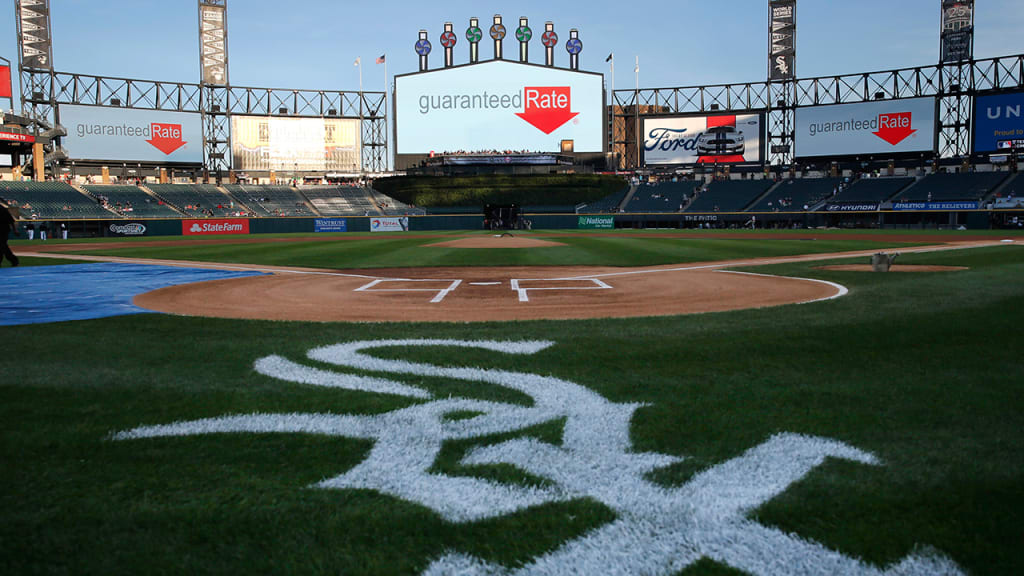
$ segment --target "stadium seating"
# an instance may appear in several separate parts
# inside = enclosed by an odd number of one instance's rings
[[[766,192],[775,182],[770,180],[727,180],[723,181],[716,181],[709,184],[706,191],[700,192],[690,205],[686,208],[685,212],[739,212]]]
[[[760,200],[751,210],[757,212],[799,212],[804,210],[804,206],[811,208],[823,200],[829,197],[843,180],[839,178],[816,178],[814,179],[793,179],[785,180],[770,193]]]
[[[856,181],[833,197],[829,199],[829,203],[840,204],[866,204],[883,202],[894,196],[898,192],[915,182],[915,177],[900,177],[898,178],[863,178]]]
[[[380,211],[387,215],[418,215],[425,214],[425,210],[418,208],[414,208],[400,201],[371,188],[365,189],[380,210]]]
[[[290,187],[279,186],[226,185],[225,187],[239,203],[249,208],[257,216],[310,216],[314,215],[307,206],[303,197]]]
[[[180,213],[137,186],[127,185],[86,185],[82,187],[99,201],[105,199],[106,208],[122,216],[137,218],[170,218],[181,217]]]
[[[376,209],[366,189],[360,187],[344,186],[305,186],[300,190],[322,216],[334,216],[376,214]]]
[[[645,213],[668,212],[679,212],[682,206],[686,204],[693,195],[698,183],[693,181],[685,181],[683,182],[668,182],[656,184],[646,184],[639,186],[625,208],[627,212]]]
[[[247,212],[246,208],[235,202],[213,185],[191,184],[153,184],[148,186],[156,195],[187,215],[194,217],[217,217],[232,216],[242,212]]]
[[[586,213],[618,212],[618,208],[629,192],[629,186],[619,191],[609,195],[601,199],[581,206],[577,212]]]
[[[113,218],[113,214],[101,206],[93,199],[83,194],[69,185],[61,182],[19,182],[0,182],[0,197],[18,205],[23,219],[74,219]]]
[[[977,201],[987,196],[1001,183],[1007,178],[1008,172],[965,172],[963,173],[935,173],[927,176],[898,196],[895,201],[925,202],[930,201]]]

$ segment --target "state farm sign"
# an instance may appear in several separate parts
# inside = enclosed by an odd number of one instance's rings
[[[396,77],[396,111],[397,153],[402,154],[422,154],[464,151],[468,152],[507,151],[558,152],[562,140],[572,140],[575,152],[602,152],[604,143],[603,79],[601,75],[506,61],[492,61]]]
[[[200,114],[86,106],[60,105],[61,122],[69,132],[62,142],[73,159],[91,160],[202,163],[202,128]]]
[[[249,221],[246,219],[211,219],[209,220],[186,220],[182,221],[182,234],[187,236],[210,235],[249,234]]]
[[[795,157],[807,157],[887,154],[915,152],[933,152],[936,147],[936,103],[934,98],[917,98],[911,99],[801,108],[796,109],[795,122]]]

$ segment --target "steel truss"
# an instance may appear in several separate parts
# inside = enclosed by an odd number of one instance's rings
[[[207,144],[205,151],[205,167],[211,171],[226,170],[230,162],[230,119],[232,115],[243,115],[359,119],[361,123],[363,167],[369,171],[386,171],[387,138],[385,92],[307,90],[203,85],[199,84],[144,80],[26,69],[22,73],[22,108],[33,117],[57,123],[56,114],[60,104],[184,112],[203,114],[203,129]]]
[[[700,114],[762,112],[766,114],[768,164],[787,165],[792,162],[794,111],[798,107],[898,99],[929,96],[938,98],[939,155],[943,158],[968,157],[970,153],[970,133],[973,97],[980,92],[1024,87],[1024,54],[989,59],[868,73],[810,78],[781,83],[768,82],[614,91],[612,114],[613,153],[625,160],[622,167],[635,168],[640,166],[635,127],[647,116],[674,114]]]

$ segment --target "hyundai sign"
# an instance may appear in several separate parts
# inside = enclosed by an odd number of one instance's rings
[[[570,71],[523,63],[498,60],[395,77],[396,150],[398,154],[423,154],[461,151],[472,152],[505,151],[558,152],[563,141],[572,141],[574,152],[598,153],[603,151],[605,126],[603,110],[603,75]]]
[[[66,127],[68,134],[63,139],[63,144],[72,159],[149,162],[203,163],[202,123],[200,114],[176,112],[68,105],[60,105],[60,123]]]
[[[975,152],[980,153],[998,152],[1007,153],[1011,148],[1024,149],[1024,91],[1007,94],[980,96],[976,99],[974,145]]]
[[[759,163],[762,159],[761,138],[762,121],[759,114],[729,115],[680,117],[646,118],[643,123],[644,145],[644,159],[646,164]]]
[[[934,152],[936,147],[936,102],[933,97],[797,108],[795,115],[795,157],[806,157],[899,154],[917,152]]]

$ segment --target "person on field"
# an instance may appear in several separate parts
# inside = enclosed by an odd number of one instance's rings
[[[19,260],[16,255],[12,252],[8,244],[8,235],[13,231],[17,236],[17,228],[13,217],[4,201],[0,200],[0,266],[2,266],[4,257],[10,261],[13,266],[18,266]]]

